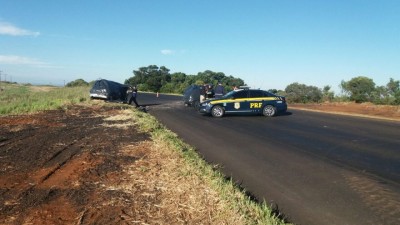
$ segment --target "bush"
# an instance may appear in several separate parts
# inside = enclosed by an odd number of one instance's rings
[[[295,103],[302,103],[319,102],[321,101],[323,96],[322,91],[318,88],[314,86],[308,86],[304,84],[300,84],[296,82],[287,86],[285,90],[286,94],[286,99],[287,97],[288,102]]]
[[[89,86],[89,83],[82,79],[78,79],[74,81],[72,81],[66,84],[66,87],[82,87],[82,86],[84,87]]]

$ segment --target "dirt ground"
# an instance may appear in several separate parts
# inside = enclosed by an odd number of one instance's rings
[[[111,126],[115,121],[104,121],[104,117],[118,114],[118,110],[103,107],[93,108],[74,107],[66,111],[62,110],[52,111],[29,115],[0,117],[0,224],[120,224],[128,218],[133,217],[140,219],[141,208],[146,206],[148,199],[144,205],[133,205],[134,199],[143,202],[145,197],[141,195],[126,196],[126,193],[110,188],[114,184],[120,183],[126,176],[123,167],[143,157],[146,146],[136,147],[150,138],[146,135],[139,132],[134,129],[121,129]],[[127,146],[132,146],[129,154],[125,154],[120,150]]]
[[[180,199],[172,198],[170,204],[175,204],[183,210],[173,213],[161,205],[163,188],[155,185],[149,189],[142,181],[150,174],[148,167],[160,167],[160,161],[155,161],[154,165],[149,166],[147,161],[150,143],[150,138],[147,134],[139,132],[131,123],[129,127],[121,120],[106,119],[120,115],[121,108],[94,106],[89,107],[74,106],[64,110],[54,110],[30,115],[4,116],[0,117],[0,224],[178,224],[208,223],[203,218],[185,214],[188,205],[178,203]],[[337,104],[291,105],[288,107],[376,116],[400,120],[400,107],[376,106],[365,104]],[[207,209],[212,207],[215,212],[219,212],[214,203],[210,203],[212,192],[200,186],[198,190],[206,190],[206,199],[197,199],[195,194],[183,191],[179,196],[185,196],[195,202],[206,202],[204,209],[196,208],[191,211],[202,211],[201,214],[211,218],[212,212]],[[230,223],[224,220],[223,224],[238,224],[234,218]],[[158,160],[164,160],[161,155]]]
[[[245,224],[235,210],[228,209],[216,190],[212,189],[207,180],[201,178],[201,173],[184,163],[185,159],[177,151],[171,150],[169,146],[151,139],[149,134],[139,131],[131,110],[112,104],[107,106],[99,105],[69,106],[68,109],[47,111],[30,115],[0,116],[0,224],[39,224],[43,225],[64,224],[78,225],[83,224]]]
[[[376,105],[369,103],[356,104],[356,103],[349,102],[347,103],[333,103],[311,104],[289,104],[288,108],[298,109],[318,111],[330,113],[350,115],[365,117],[375,118],[400,121],[400,106]]]

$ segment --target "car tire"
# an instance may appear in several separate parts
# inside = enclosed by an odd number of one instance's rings
[[[276,115],[277,111],[275,107],[271,105],[266,105],[263,109],[263,115],[268,117],[272,117]]]
[[[195,101],[193,104],[194,107],[197,111],[200,107],[200,102],[199,101]]]
[[[224,114],[225,113],[223,107],[217,105],[215,106],[211,109],[211,114],[212,116],[217,118],[221,118]]]

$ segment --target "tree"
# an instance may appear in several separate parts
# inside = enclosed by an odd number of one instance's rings
[[[287,99],[289,102],[300,103],[318,102],[321,101],[322,97],[322,91],[318,88],[314,86],[308,86],[304,84],[300,84],[296,82],[287,86],[285,89]]]
[[[322,92],[323,96],[323,101],[332,101],[334,98],[334,93],[335,92],[331,91],[330,92],[331,86],[327,85],[325,86],[324,87]]]
[[[398,80],[396,81],[392,78],[390,78],[390,80],[386,86],[388,90],[389,95],[392,97],[392,101],[390,101],[390,104],[400,105],[400,81]]]
[[[182,83],[184,83],[186,79],[187,75],[185,73],[177,72],[178,73],[173,73],[171,76],[171,83],[177,84]]]
[[[140,67],[139,70],[134,70],[133,72],[134,76],[129,78],[125,80],[125,84],[136,85],[138,86],[139,90],[157,92],[159,92],[162,86],[171,81],[171,76],[169,73],[170,70],[164,66],[159,67],[155,65],[151,65],[147,67]]]
[[[183,90],[190,84],[187,84],[187,80],[189,80],[189,76],[184,73],[179,72],[171,74],[171,79],[170,83],[165,84],[161,89],[161,92],[166,93],[175,93],[179,94],[183,92]]]
[[[400,81],[398,80],[396,81],[392,78],[390,78],[390,80],[386,86],[389,92],[389,94],[393,95],[397,92],[400,91]]]
[[[203,72],[200,72],[196,75],[187,75],[184,73],[179,72],[171,74],[169,73],[169,69],[163,66],[159,67],[155,65],[151,65],[146,67],[141,67],[137,70],[133,70],[133,76],[125,80],[125,84],[134,85],[138,86],[139,90],[146,91],[158,92],[171,93],[181,93],[190,85],[195,84],[200,85],[207,84],[211,84],[216,85],[219,81],[225,87],[226,92],[232,90],[234,86],[240,86],[244,85],[244,81],[242,79],[231,76],[225,76],[225,74],[221,72],[214,72],[210,70],[207,70]]]
[[[211,84],[216,85],[219,80],[221,82],[222,80],[225,76],[225,74],[221,72],[214,72],[210,70],[207,70],[203,72],[199,72],[197,75],[197,79],[202,81],[207,84]]]
[[[231,74],[230,76],[226,77],[223,78],[221,82],[225,86],[225,90],[228,92],[234,89],[234,87],[239,87],[245,85],[244,81],[242,79],[233,77]]]
[[[160,92],[165,93],[176,93],[176,85],[175,85],[172,83],[167,83],[160,88]]]
[[[371,94],[371,101],[375,104],[389,104],[390,100],[390,97],[388,93],[388,89],[384,86],[377,86]]]
[[[74,81],[72,81],[66,84],[66,87],[73,87],[84,86],[88,86],[89,84],[89,83],[82,79],[77,79]]]
[[[269,89],[268,91],[274,94],[277,94],[278,92],[278,90],[276,89]]]
[[[351,80],[346,82],[342,81],[340,87],[341,85],[342,90],[350,95],[350,100],[357,102],[355,103],[360,103],[370,101],[372,100],[372,93],[375,89],[375,84],[372,79],[363,76],[359,76],[359,77],[352,78]]]

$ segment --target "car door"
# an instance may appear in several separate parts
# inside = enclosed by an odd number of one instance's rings
[[[249,109],[248,94],[248,90],[241,90],[232,95],[231,99],[225,103],[225,112],[228,113],[246,113],[250,112]]]
[[[264,101],[263,100],[264,95],[263,91],[259,90],[251,90],[249,94],[249,98],[248,100],[249,104],[249,108],[252,113],[261,113],[262,111]]]

